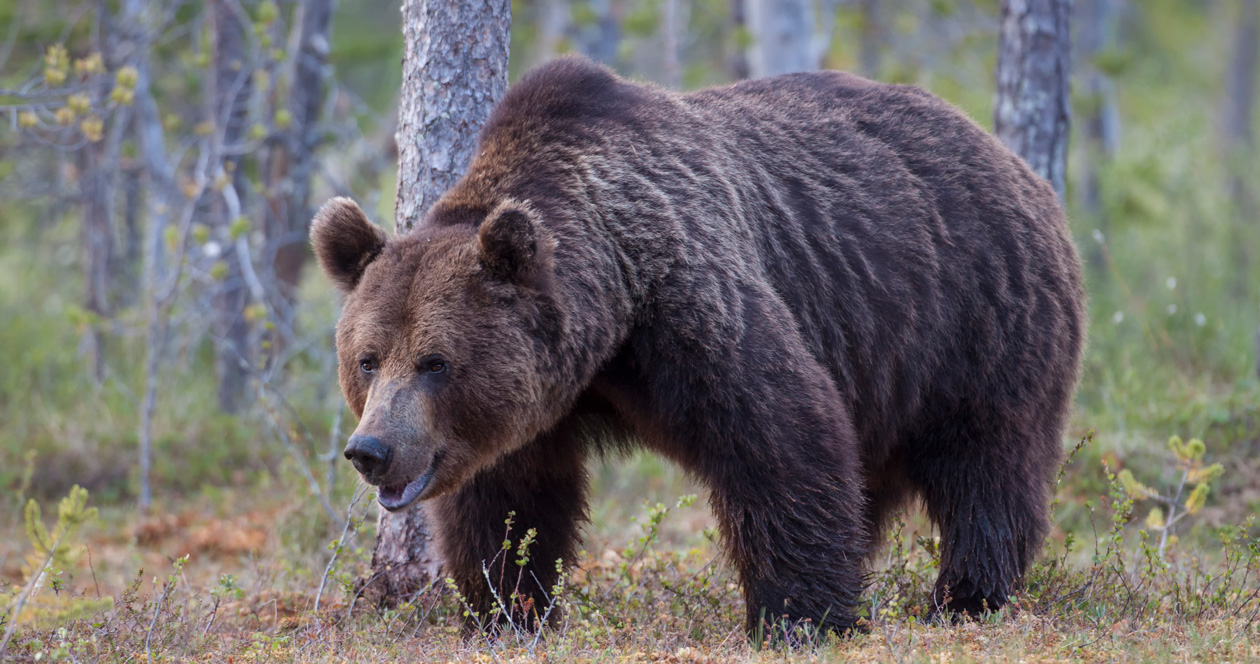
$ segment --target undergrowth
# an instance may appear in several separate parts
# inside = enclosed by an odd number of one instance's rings
[[[375,607],[357,596],[353,579],[364,572],[367,561],[357,540],[367,508],[356,494],[317,584],[245,583],[230,574],[193,582],[187,555],[173,559],[157,577],[137,569],[131,583],[114,597],[94,597],[57,581],[66,570],[81,566],[85,547],[77,540],[81,528],[97,516],[80,488],[63,500],[54,527],[48,531],[33,500],[25,510],[25,526],[31,547],[26,581],[10,588],[2,624],[11,637],[4,656],[20,661],[350,661],[404,659],[410,661],[750,661],[766,658],[818,661],[867,657],[900,661],[980,660],[1009,658],[1145,661],[1223,659],[1251,658],[1260,621],[1260,540],[1253,531],[1254,518],[1215,531],[1215,549],[1186,547],[1171,531],[1197,516],[1211,484],[1226,474],[1222,467],[1205,464],[1202,442],[1172,439],[1165,462],[1182,473],[1182,481],[1165,492],[1149,487],[1129,472],[1102,467],[1107,489],[1100,501],[1085,500],[1091,524],[1087,533],[1057,532],[1009,604],[976,620],[929,619],[929,597],[939,564],[939,542],[909,514],[894,519],[883,555],[876,561],[860,612],[870,631],[842,639],[810,633],[807,625],[777,625],[782,634],[745,637],[739,588],[711,530],[695,547],[662,548],[658,533],[673,511],[690,506],[697,498],[685,495],[672,506],[645,503],[637,534],[620,547],[582,556],[546,593],[553,601],[545,608],[526,603],[520,589],[535,581],[524,574],[538,532],[514,533],[509,517],[503,549],[485,567],[486,577],[516,574],[517,592],[497,597],[491,615],[475,615],[448,579],[393,610]],[[1161,504],[1160,518],[1134,516],[1136,504]],[[466,630],[467,620],[506,625],[498,630]],[[789,650],[767,651],[762,645],[794,643]],[[1061,490],[1055,506],[1077,498]],[[1073,457],[1089,442],[1088,436],[1073,451]]]

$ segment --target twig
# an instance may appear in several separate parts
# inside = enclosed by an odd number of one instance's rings
[[[66,536],[66,532],[63,532],[51,548],[45,559],[40,565],[14,602],[12,614],[8,620],[8,624],[3,638],[0,642],[0,658],[4,655],[8,644],[18,624],[18,619],[25,604],[44,575],[45,571],[52,561],[57,550]]]
[[[324,571],[314,604],[314,612],[318,614],[324,588],[327,580],[336,561],[341,548],[345,545],[345,539],[353,519],[353,509],[362,496],[366,491],[365,485],[360,485],[353,497],[347,510],[346,520],[344,524],[342,532],[334,549],[331,558]]]
[[[337,520],[337,516],[301,452],[281,427],[272,409],[268,404],[264,404],[264,411],[272,428],[296,461],[300,471],[306,479],[311,490],[330,519],[334,524]]]
[[[145,652],[149,663],[152,664],[151,641],[152,633],[160,616],[161,608],[164,601],[173,584],[168,583],[163,586],[163,591],[158,598],[153,617],[146,633],[145,642]]]

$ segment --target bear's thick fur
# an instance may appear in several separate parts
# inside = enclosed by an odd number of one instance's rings
[[[515,511],[515,536],[536,527],[530,588],[539,609],[556,578],[555,560],[572,564],[585,511],[588,456],[602,449],[644,446],[678,463],[707,487],[729,557],[743,582],[749,629],[784,616],[842,629],[853,626],[867,559],[891,510],[918,495],[942,534],[937,600],[971,612],[1001,606],[1037,553],[1047,529],[1047,505],[1077,376],[1084,328],[1081,268],[1052,187],[957,109],[924,91],[832,72],[794,74],[683,94],[632,83],[582,59],[559,59],[532,71],[511,88],[486,125],[468,174],[432,207],[413,234],[389,240],[346,198],[327,203],[312,224],[313,243],[322,267],[347,295],[337,334],[342,389],[361,422],[346,451],[390,510],[425,499],[449,573],[476,609],[493,601],[481,567],[501,550],[507,513]]]

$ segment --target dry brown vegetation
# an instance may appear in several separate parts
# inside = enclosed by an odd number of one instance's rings
[[[359,578],[367,568],[367,502],[361,491],[325,550],[304,539],[328,530],[310,502],[268,491],[250,502],[190,503],[167,515],[134,521],[128,512],[106,512],[65,537],[20,614],[5,656],[13,661],[434,661],[506,662],[543,661],[684,662],[777,661],[1236,661],[1260,658],[1260,543],[1251,534],[1251,522],[1216,530],[1217,546],[1185,547],[1174,537],[1161,558],[1157,523],[1135,528],[1134,507],[1145,487],[1128,473],[1105,473],[1107,494],[1092,502],[1063,490],[1058,507],[1070,503],[1090,513],[1087,539],[1057,531],[1021,594],[1007,608],[978,620],[930,622],[924,619],[937,560],[933,533],[916,512],[896,523],[875,566],[863,605],[870,631],[843,639],[816,637],[803,625],[782,625],[783,633],[746,638],[742,631],[742,601],[731,572],[722,559],[702,501],[688,494],[669,506],[644,504],[635,518],[625,520],[615,507],[597,505],[587,552],[554,592],[562,613],[540,634],[507,627],[494,634],[464,630],[465,613],[457,594],[439,585],[397,608],[379,608],[362,599]],[[24,543],[4,554],[2,572],[17,599],[31,573],[38,536],[10,529],[4,540]],[[529,547],[513,532],[502,556],[488,566],[488,573],[511,574]],[[75,520],[76,507],[63,504],[59,520]],[[1194,458],[1172,456],[1169,463],[1194,467]],[[1078,458],[1073,471],[1089,472]],[[670,491],[686,486],[674,477]],[[1194,441],[1181,446],[1192,456]]]

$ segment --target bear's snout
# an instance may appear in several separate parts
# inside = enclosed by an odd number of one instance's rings
[[[388,472],[392,459],[392,451],[376,437],[368,435],[351,435],[343,454],[365,478],[379,478]]]

